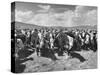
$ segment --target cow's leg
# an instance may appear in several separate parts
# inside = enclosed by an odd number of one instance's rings
[[[39,48],[36,48],[36,51],[38,57],[39,55]]]
[[[58,54],[58,56],[63,56],[63,52],[62,48],[60,48]]]
[[[38,47],[36,48],[37,56],[41,56],[41,49]]]
[[[76,58],[80,60],[80,62],[83,62],[87,60],[82,56],[79,54],[74,52],[70,52],[70,55],[72,58]]]

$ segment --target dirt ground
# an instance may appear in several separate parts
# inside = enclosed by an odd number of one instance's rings
[[[25,64],[26,66],[25,70],[23,71],[26,72],[41,72],[56,71],[71,70],[75,70],[90,69],[96,69],[97,67],[97,52],[89,51],[83,51],[79,52],[76,52],[82,55],[86,60],[85,62],[80,62],[79,59],[75,58],[71,58],[67,57],[68,58],[64,57],[60,57],[59,60],[54,61],[48,58],[35,56],[37,55],[35,53],[28,57],[31,57],[35,60],[32,61],[32,60],[27,61],[21,64]]]

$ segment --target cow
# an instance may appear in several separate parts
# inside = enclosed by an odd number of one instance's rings
[[[55,40],[55,46],[59,47],[58,48],[57,50],[59,51],[57,51],[59,56],[62,56],[64,54],[62,53],[67,53],[67,55],[73,58],[77,58],[81,61],[79,62],[83,62],[87,60],[79,54],[74,51],[80,51],[80,47],[79,49],[78,46],[77,42],[78,44],[77,40],[73,34],[67,33],[62,33],[58,35],[58,36]]]
[[[39,43],[38,30],[36,29],[34,29],[34,31],[31,35],[31,43],[32,47],[36,48],[37,43]]]
[[[25,47],[19,50],[17,50],[17,54],[16,52],[17,56],[13,57],[15,58],[15,73],[22,73],[26,67],[25,64],[21,64],[24,63],[26,61],[30,60],[33,61],[34,60],[31,56],[29,59],[29,56],[33,53],[34,53],[35,50],[28,50],[32,48],[26,46]],[[15,48],[19,49],[17,47]]]
[[[97,42],[96,33],[92,33],[91,35],[90,44],[90,49],[94,51],[95,53],[97,50]]]
[[[62,32],[60,32],[56,37],[54,41],[54,47],[57,47],[56,51],[60,57],[61,56],[62,56],[64,52],[65,48],[65,44],[67,48],[68,46],[69,48],[69,41],[67,35]]]
[[[17,36],[16,34],[15,40],[19,39],[23,40],[22,41],[24,45],[26,40],[26,35],[22,34],[18,34]]]

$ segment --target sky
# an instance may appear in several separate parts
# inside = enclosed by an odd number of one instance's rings
[[[15,16],[15,21],[25,23],[42,26],[59,26],[68,27],[86,25],[90,25],[92,26],[97,25],[97,7],[92,6],[88,6],[72,5],[67,5],[63,4],[65,5],[55,4],[51,4],[35,3],[20,2],[16,2],[15,5],[15,9],[12,10],[12,16]],[[14,21],[14,19],[11,20]],[[14,13],[15,10],[15,15]]]

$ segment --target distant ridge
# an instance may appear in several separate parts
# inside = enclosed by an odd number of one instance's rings
[[[49,27],[36,25],[34,24],[28,24],[20,22],[13,22],[11,23],[12,27],[13,27],[15,23],[15,29],[28,29],[39,28],[37,29],[44,28],[52,28],[59,29],[57,28],[64,29],[62,28],[75,29],[97,29],[97,25],[93,26],[80,26],[68,27],[56,26]]]
[[[41,27],[34,24],[28,24],[20,22],[12,22],[12,26],[13,25],[15,24],[15,28],[18,29],[31,29]]]

